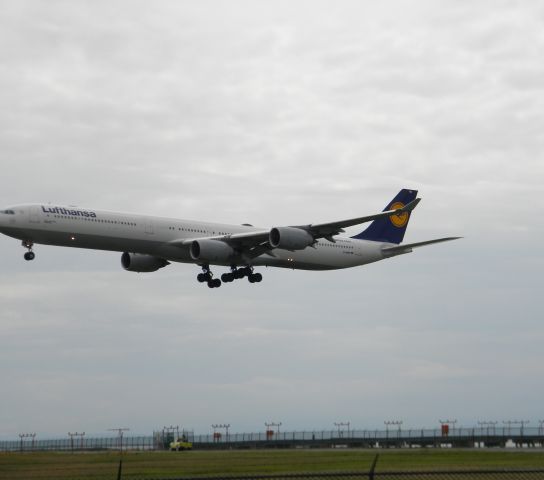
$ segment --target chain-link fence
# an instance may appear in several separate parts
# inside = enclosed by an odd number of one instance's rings
[[[21,438],[20,440],[0,441],[0,451],[40,451],[111,450],[115,449],[134,450],[161,450],[168,449],[175,436],[183,434],[193,444],[195,449],[246,448],[284,448],[305,446],[312,447],[358,447],[366,448],[409,447],[415,446],[424,447],[544,447],[544,427],[514,427],[508,426],[499,428],[492,427],[474,428],[451,428],[446,434],[440,429],[334,430],[278,432],[272,431],[245,433],[211,434],[197,435],[189,431],[178,432],[160,431],[148,436],[100,437],[89,436],[57,439]]]
[[[242,433],[231,433],[227,435],[207,434],[194,436],[193,442],[202,446],[220,446],[224,444],[234,445],[239,444],[265,443],[272,444],[276,443],[291,444],[303,443],[307,444],[314,443],[344,444],[349,445],[356,444],[369,447],[378,446],[413,444],[435,446],[441,445],[464,446],[505,446],[509,442],[515,445],[540,446],[544,445],[544,426],[529,427],[523,426],[487,427],[480,427],[468,428],[464,427],[450,428],[446,431],[439,428],[428,429],[422,428],[357,429],[304,431],[287,431],[283,432],[271,430],[264,432]]]
[[[228,475],[220,475],[204,477],[191,477],[143,478],[139,480],[307,480],[330,479],[361,480],[472,480],[544,480],[544,469],[486,469],[464,470],[453,469],[447,470],[407,471],[390,471],[382,472],[376,471],[377,464],[380,457],[378,453],[374,458],[368,471],[348,472],[292,473],[284,473],[253,475],[242,475],[238,476]],[[122,460],[119,465],[117,480],[122,480]]]
[[[173,432],[168,432],[160,431],[148,436],[126,436],[92,437],[79,434],[77,436],[58,439],[40,439],[35,437],[24,436],[18,440],[0,441],[0,451],[11,452],[52,451],[88,451],[121,450],[126,451],[167,450],[171,442],[175,440],[176,436]],[[192,441],[194,436],[193,432],[182,431],[178,434]]]
[[[99,437],[56,439],[42,439],[10,441],[0,441],[0,451],[12,452],[19,451],[23,452],[36,451],[74,451],[83,450],[87,451],[100,450],[139,450],[155,450],[163,448],[160,440],[152,436],[135,436],[122,438],[116,437]]]
[[[492,470],[470,471],[422,471],[400,472],[351,472],[335,473],[281,474],[268,475],[236,476],[194,477],[142,478],[139,480],[296,480],[320,480],[324,479],[353,480],[416,480],[416,479],[427,480],[544,480],[544,469],[539,470]]]

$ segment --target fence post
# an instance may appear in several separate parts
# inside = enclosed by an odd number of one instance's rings
[[[369,480],[374,480],[374,474],[376,466],[379,456],[379,454],[377,454],[374,459],[369,472],[368,474]]]
[[[120,459],[118,470],[117,480],[121,480],[122,472],[122,459]]]

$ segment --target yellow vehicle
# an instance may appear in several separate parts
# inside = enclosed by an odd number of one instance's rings
[[[187,437],[183,436],[170,443],[170,449],[171,451],[175,451],[192,450],[193,446],[192,442],[187,441]]]

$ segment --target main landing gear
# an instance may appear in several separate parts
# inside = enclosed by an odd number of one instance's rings
[[[197,276],[197,280],[201,283],[207,282],[209,288],[217,288],[221,286],[221,280],[217,278],[213,279],[213,274],[210,269],[208,265],[204,265],[206,266],[202,266],[203,272],[198,274]]]
[[[34,259],[36,254],[32,251],[33,243],[32,241],[23,240],[21,245],[29,250],[24,254],[24,259],[28,261],[30,261]]]
[[[257,283],[262,281],[262,275],[259,273],[253,273],[253,267],[248,266],[241,268],[237,268],[233,266],[230,273],[226,273],[222,274],[221,278],[223,282],[227,283],[232,282],[236,279],[241,279],[247,276],[249,283]]]
[[[236,279],[241,279],[247,276],[249,283],[258,283],[262,281],[262,274],[253,272],[253,267],[250,266],[239,268],[232,266],[230,272],[221,275],[221,280],[218,278],[214,278],[209,266],[205,264],[202,268],[203,272],[197,275],[197,280],[201,283],[207,282],[209,288],[216,288],[220,287],[222,283],[228,283],[232,282]]]

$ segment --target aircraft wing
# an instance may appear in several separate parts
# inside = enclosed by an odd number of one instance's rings
[[[230,245],[235,248],[251,247],[268,241],[270,230],[264,230],[262,231],[255,231],[233,234],[216,236],[200,237],[182,239],[170,241],[169,244],[179,246],[189,246],[193,241],[204,240],[211,240],[222,241]]]
[[[385,256],[392,256],[411,252],[413,248],[449,241],[462,238],[464,237],[445,237],[443,238],[437,239],[407,244],[382,248],[382,252],[383,252]]]
[[[273,249],[269,243],[270,230],[265,230],[261,231],[253,231],[227,235],[193,238],[175,240],[168,243],[171,245],[182,247],[189,247],[193,241],[212,240],[225,242],[226,243],[246,256],[250,258],[255,258],[265,253],[269,253]]]
[[[223,236],[215,239],[220,240],[228,244],[235,249],[239,251],[249,258],[255,258],[265,253],[269,254],[273,248],[270,244],[269,241],[270,230],[264,230],[262,231],[257,231],[240,233]]]
[[[421,200],[419,197],[410,202],[403,207],[398,209],[385,211],[377,214],[338,221],[318,224],[312,224],[304,226],[298,226],[294,228],[300,228],[305,230],[312,234],[316,238],[325,238],[333,242],[333,236],[344,232],[344,228],[350,227],[356,225],[373,221],[380,218],[389,217],[396,215],[400,215],[406,212],[410,212],[415,209],[415,208]]]
[[[225,235],[197,238],[181,239],[168,242],[172,245],[187,247],[194,241],[203,240],[213,240],[225,242],[243,254],[251,258],[254,258],[265,253],[273,256],[272,250],[275,248],[270,244],[270,230],[261,230]],[[420,201],[420,197],[402,207],[397,209],[384,211],[377,214],[338,221],[333,222],[289,227],[303,230],[309,233],[315,240],[319,238],[325,238],[331,242],[335,242],[333,236],[338,234],[344,232],[344,228],[376,220],[376,219],[398,215],[412,211]]]

